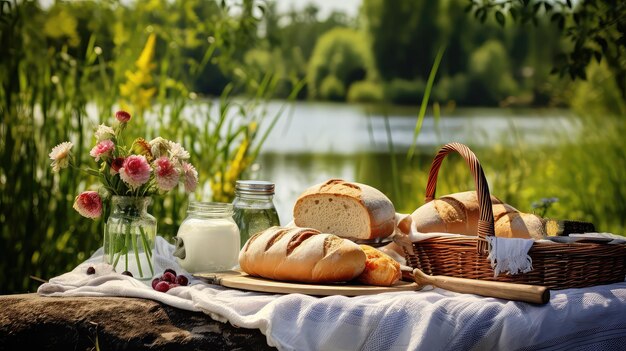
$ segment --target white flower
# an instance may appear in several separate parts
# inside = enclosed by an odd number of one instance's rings
[[[187,160],[190,158],[190,154],[178,143],[172,141],[168,141],[169,147],[169,151],[171,158],[181,160]]]
[[[169,145],[167,140],[161,137],[158,137],[149,142],[149,143],[153,157],[156,159],[162,156],[167,156],[168,150],[169,152]]]
[[[58,172],[62,169],[68,167],[71,149],[73,147],[73,143],[68,141],[69,142],[64,142],[54,147],[49,154],[50,159],[53,160],[51,165],[54,172]]]
[[[108,140],[112,139],[115,135],[114,129],[111,127],[101,124],[103,125],[99,125],[95,133],[95,136],[97,140],[97,142],[100,142],[104,140]]]

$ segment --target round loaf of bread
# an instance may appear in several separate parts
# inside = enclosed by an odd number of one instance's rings
[[[241,250],[239,256],[239,263],[242,270],[248,274],[274,280],[292,281],[311,283],[343,282],[351,280],[358,276],[365,268],[366,255],[360,247],[352,241],[343,239],[331,234],[323,234],[313,228],[287,228],[274,226],[254,235],[249,239]]]
[[[388,197],[378,190],[368,185],[336,179],[332,179],[324,183],[312,186],[299,196],[294,207],[294,221],[297,226],[313,228],[326,233],[331,233],[343,238],[358,239],[371,239],[387,237],[394,232],[395,222],[395,209]]]
[[[479,209],[480,206],[475,191],[467,191],[443,196],[433,200],[417,208],[411,215],[418,231],[424,233],[431,232],[454,233],[468,235],[476,235],[477,231],[477,225],[480,214]],[[492,204],[503,204],[500,200],[492,195]]]
[[[434,232],[451,233],[467,235],[476,235],[480,211],[476,191],[469,191],[442,196],[425,204],[414,211],[411,216],[416,225],[417,231],[423,233]],[[494,220],[495,235],[499,237],[518,238],[530,238],[539,239],[543,237],[545,233],[543,219],[536,215],[522,212],[492,196],[492,205]]]
[[[526,239],[530,238],[537,239],[542,239],[545,234],[544,231],[544,220],[535,214],[526,213],[512,212],[513,213],[508,213],[500,217],[495,223],[494,227],[497,237],[518,238],[522,238]]]

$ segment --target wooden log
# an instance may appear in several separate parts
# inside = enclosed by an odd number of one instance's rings
[[[110,350],[196,350],[200,349],[213,350],[272,350],[267,344],[266,338],[259,330],[239,328],[228,323],[222,323],[214,320],[204,313],[181,310],[152,300],[133,298],[107,297],[42,297],[36,294],[0,295],[0,349],[13,350],[25,349]]]

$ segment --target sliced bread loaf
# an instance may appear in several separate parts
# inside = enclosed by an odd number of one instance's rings
[[[311,187],[299,196],[294,207],[294,222],[297,226],[313,228],[345,238],[364,240],[387,237],[393,233],[395,222],[395,210],[393,204],[382,192],[368,185],[346,181],[339,179],[331,179],[326,182]]]

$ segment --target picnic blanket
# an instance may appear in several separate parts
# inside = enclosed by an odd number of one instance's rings
[[[147,298],[185,310],[204,312],[213,319],[245,328],[259,329],[267,338],[267,344],[282,350],[547,350],[621,350],[626,343],[626,282],[589,288],[552,291],[550,302],[544,306],[451,292],[441,289],[429,287],[417,292],[397,292],[355,297],[334,296],[316,297],[299,294],[282,295],[242,291],[208,284],[192,278],[189,285],[170,289],[166,294],[151,289],[150,281],[144,282],[112,271],[111,267],[103,263],[102,247],[94,255],[71,271],[51,279],[39,287],[38,293],[43,296],[111,296]],[[179,273],[186,273],[177,263],[172,255],[174,247],[161,237],[157,237],[155,257],[155,272],[159,276],[165,268],[172,268]],[[96,274],[86,275],[88,266],[95,266]]]

